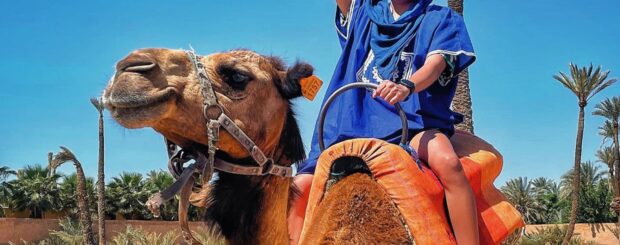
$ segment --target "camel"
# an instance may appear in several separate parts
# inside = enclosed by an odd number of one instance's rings
[[[260,55],[250,50],[234,50],[198,57],[210,79],[218,101],[224,113],[268,156],[273,156],[273,165],[290,166],[306,156],[293,110],[291,100],[302,95],[301,80],[313,75],[313,66],[299,61],[288,68],[278,57]],[[115,121],[127,128],[151,128],[182,148],[191,148],[206,152],[209,144],[207,122],[203,112],[205,100],[198,74],[186,52],[179,50],[149,48],[134,51],[116,64],[116,72],[103,92],[103,101]],[[408,229],[406,223],[392,200],[370,175],[364,161],[355,157],[343,157],[334,161],[333,168],[346,175],[334,175],[329,177],[328,192],[316,208],[321,215],[316,217],[307,228],[306,240],[302,238],[302,244],[413,244],[416,239]],[[211,184],[203,184],[201,190],[192,194],[192,204],[206,207],[205,220],[209,226],[219,230],[229,244],[288,244],[287,212],[298,191],[290,178],[270,174],[253,176],[240,175],[219,171],[218,176]],[[219,130],[217,158],[245,166],[257,166],[251,155],[228,131]]]

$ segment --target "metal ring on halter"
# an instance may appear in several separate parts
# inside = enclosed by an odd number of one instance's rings
[[[326,100],[324,105],[320,112],[318,122],[318,141],[321,152],[325,150],[324,138],[323,131],[324,127],[324,123],[327,111],[329,107],[336,97],[348,90],[356,88],[376,89],[379,85],[369,83],[359,82],[355,82],[346,85],[338,89]],[[394,106],[397,110],[399,114],[402,125],[401,137],[400,146],[407,146],[408,136],[408,123],[405,112],[402,109],[399,103],[395,103]]]
[[[261,174],[261,175],[265,175],[271,172],[274,167],[274,163],[273,160],[269,159],[269,160],[265,162],[265,164],[260,167],[262,167]]]
[[[218,104],[213,104],[215,105],[205,105],[204,108],[204,114],[205,118],[212,120],[216,120],[218,119],[220,115],[224,113],[224,110],[222,106]]]

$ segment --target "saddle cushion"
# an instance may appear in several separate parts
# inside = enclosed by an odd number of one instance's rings
[[[391,198],[400,211],[417,244],[456,244],[447,216],[444,204],[444,192],[440,182],[434,174],[426,165],[418,166],[413,158],[399,146],[376,139],[353,139],[336,144],[324,151],[319,158],[315,172],[307,208],[302,238],[305,234],[307,228],[312,221],[317,207],[322,200],[332,163],[340,157],[349,156],[359,157],[365,161],[372,173],[374,178]],[[508,236],[524,225],[520,214],[492,184],[502,169],[502,156],[489,144],[480,138],[464,132],[457,132],[451,139],[456,152],[460,159],[467,177],[475,193],[478,215],[480,238],[481,244],[499,244]]]

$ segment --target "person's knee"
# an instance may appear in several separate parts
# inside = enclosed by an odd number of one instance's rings
[[[458,157],[454,154],[443,154],[435,159],[436,161],[433,165],[433,170],[438,176],[444,186],[461,185],[464,179],[464,172],[461,164]]]
[[[292,207],[294,212],[299,212],[302,216],[305,210],[310,193],[313,179],[313,175],[309,174],[302,174],[294,177],[293,181],[295,189],[297,194],[294,198]]]
[[[313,175],[311,174],[301,174],[294,177],[293,182],[298,190],[303,194],[307,194],[310,190],[312,185]]]
[[[289,211],[288,220],[289,236],[290,234],[291,244],[297,244],[299,237],[301,233],[305,217],[305,213],[308,200],[312,184],[313,175],[309,174],[301,174],[293,177],[293,183],[295,187],[299,192],[299,194],[293,202]]]

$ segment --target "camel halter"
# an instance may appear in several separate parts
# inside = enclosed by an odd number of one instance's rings
[[[185,51],[195,67],[204,98],[204,116],[208,121],[207,126],[209,142],[208,145],[208,167],[222,171],[235,174],[253,176],[260,176],[269,174],[284,177],[292,177],[292,168],[275,164],[272,158],[268,158],[260,148],[235,124],[233,120],[224,113],[224,109],[218,102],[212,85],[212,81],[209,77],[202,63],[198,60],[196,55],[193,50]],[[245,166],[229,162],[215,157],[220,127],[224,129],[234,137],[249,153],[258,166],[256,167]]]
[[[218,103],[216,95],[212,85],[213,83],[205,69],[204,65],[199,61],[197,56],[193,50],[184,51],[194,66],[204,99],[203,111],[207,124],[208,147],[207,154],[195,149],[184,149],[169,140],[165,139],[169,159],[168,170],[177,179],[171,186],[160,192],[153,194],[149,199],[146,204],[155,217],[159,217],[159,208],[163,202],[170,200],[178,193],[180,194],[179,203],[179,219],[184,239],[191,244],[201,244],[191,235],[187,217],[190,197],[196,178],[200,176],[203,185],[208,183],[212,176],[214,169],[225,172],[239,175],[254,176],[274,175],[284,177],[292,177],[292,168],[275,164],[273,159],[265,154],[245,133],[242,129],[237,126],[231,118],[226,115],[222,106]],[[217,145],[221,127],[234,137],[237,142],[249,152],[251,157],[258,166],[246,166],[233,163],[217,158],[216,154],[219,149]],[[183,166],[191,160],[195,161],[186,167]]]

